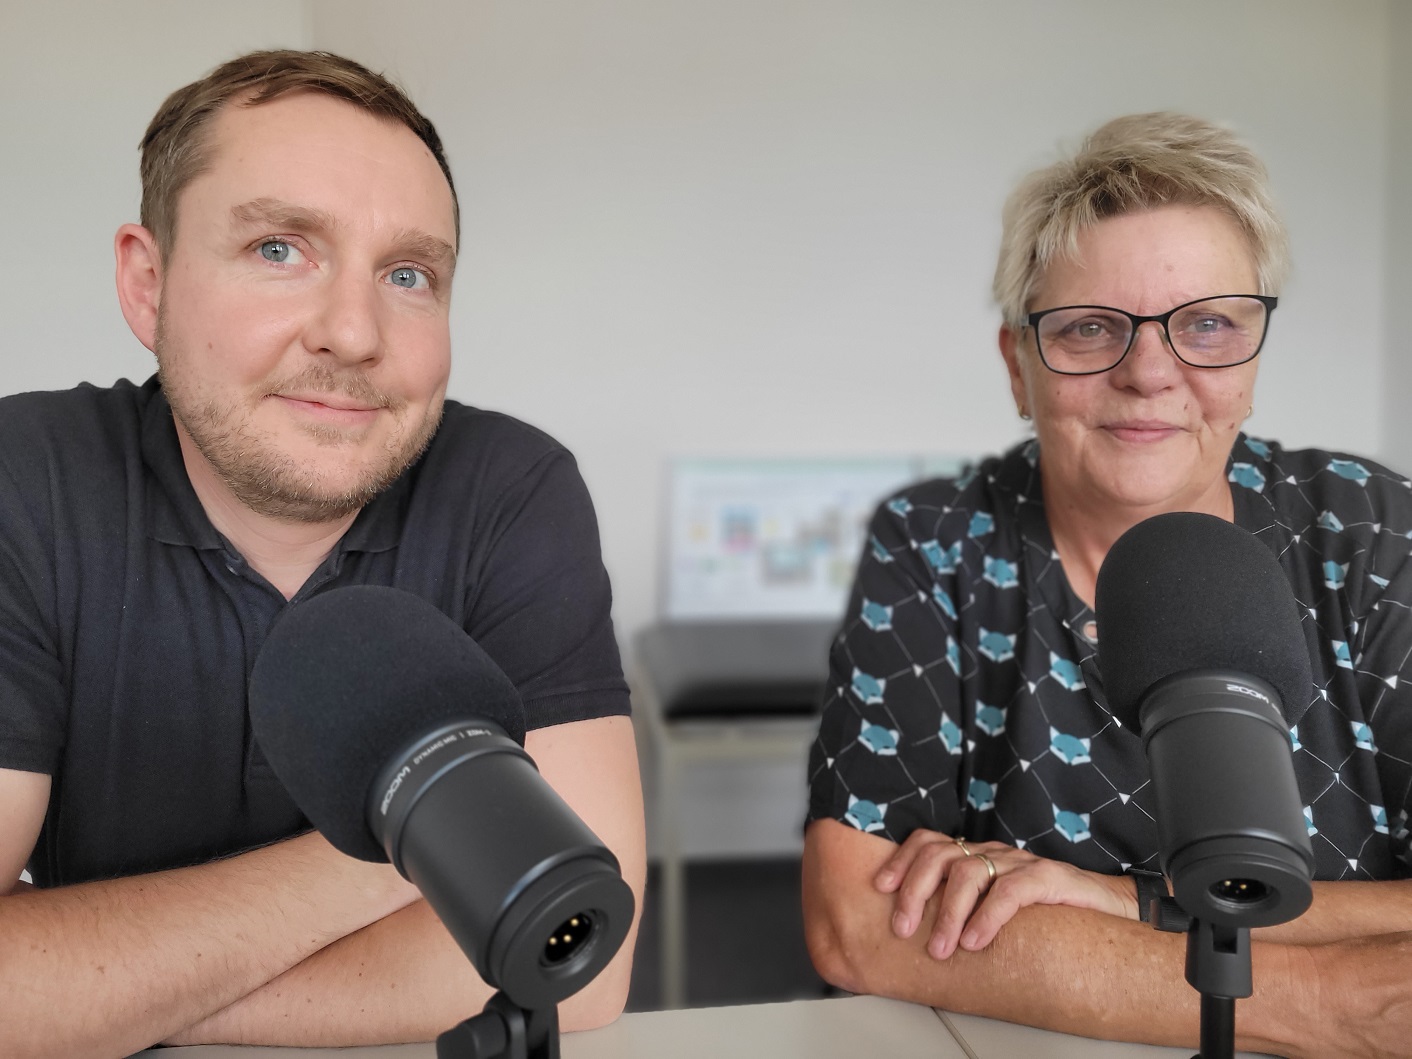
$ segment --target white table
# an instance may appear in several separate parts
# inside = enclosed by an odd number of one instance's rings
[[[926,1056],[930,1059],[971,1059],[932,1008],[875,997],[850,998],[717,1008],[687,1009],[629,1014],[604,1029],[562,1035],[562,1059],[789,1059],[856,1059],[873,1056],[884,1059]],[[140,1059],[334,1059],[435,1059],[435,1045],[429,1043],[345,1049],[266,1049],[236,1046],[205,1046],[143,1051]]]
[[[1016,1059],[1190,1059],[1195,1050],[1101,1041],[948,1012],[884,998],[860,997],[716,1008],[685,1009],[629,1014],[604,1029],[563,1035],[561,1059],[845,1059]],[[434,1043],[340,1049],[271,1049],[236,1046],[207,1046],[143,1051],[136,1059],[435,1059]]]
[[[958,1040],[963,1041],[972,1059],[1014,1059],[1017,1055],[1035,1059],[1190,1059],[1196,1052],[1196,1046],[1176,1048],[1096,1040],[974,1016],[936,1012]],[[1257,1059],[1253,1053],[1237,1052],[1237,1056],[1246,1059]]]

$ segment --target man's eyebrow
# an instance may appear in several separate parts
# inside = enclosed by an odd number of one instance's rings
[[[418,229],[404,229],[395,234],[390,244],[395,250],[396,254],[440,265],[449,271],[454,270],[457,260],[456,250],[451,244],[444,240]]]
[[[231,207],[232,220],[244,225],[260,226],[300,233],[332,230],[338,226],[333,217],[326,212],[315,208],[302,207],[271,198],[260,198]]]
[[[233,221],[244,226],[264,227],[274,231],[285,231],[298,234],[335,231],[340,225],[332,215],[316,208],[299,206],[272,198],[260,198],[232,207],[231,214]],[[390,242],[395,256],[408,256],[438,264],[450,271],[454,270],[457,258],[456,249],[445,240],[416,228],[405,228],[395,233]]]

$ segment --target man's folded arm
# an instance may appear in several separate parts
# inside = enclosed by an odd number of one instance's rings
[[[8,1018],[0,1019],[0,1053],[8,1057],[117,1057],[145,1048],[249,993],[332,942],[398,910],[416,898],[416,891],[388,867],[364,864],[338,853],[318,835],[307,835],[209,864],[126,878],[48,889],[23,889],[0,898],[0,991]],[[0,862],[13,865],[17,846],[32,846],[37,827],[26,825],[23,835],[14,821],[34,821],[37,796],[41,820],[49,786],[0,770]]]
[[[479,1011],[491,992],[426,903],[421,901],[324,949],[245,998],[169,1039],[170,1044],[231,1043],[312,1046],[342,1046],[429,1039]],[[631,719],[619,715],[529,731],[525,744],[543,776],[614,853],[635,896],[636,916],[640,917],[645,871],[643,808]],[[621,1013],[627,997],[637,919],[613,962],[590,985],[560,1006],[561,1027],[567,1030],[591,1028],[609,1023]]]
[[[1198,1040],[1199,996],[1184,978],[1186,936],[1161,932],[1137,921],[1065,905],[1034,905],[1021,909],[987,948],[936,960],[924,951],[938,900],[929,902],[922,926],[909,939],[898,939],[889,926],[895,897],[877,891],[872,879],[895,847],[889,842],[828,819],[811,824],[806,835],[803,884],[806,936],[814,962],[825,979],[850,991],[877,994],[1085,1036],[1191,1047]],[[1406,960],[1412,959],[1412,934],[1385,934],[1376,937],[1314,946],[1258,942],[1251,944],[1255,996],[1237,1003],[1237,1046],[1291,1056],[1398,1054],[1412,1030],[1412,999],[1404,1001]]]

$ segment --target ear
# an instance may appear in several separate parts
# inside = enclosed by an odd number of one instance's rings
[[[155,352],[155,341],[162,284],[162,261],[155,238],[149,230],[139,225],[129,223],[121,226],[115,236],[116,286],[122,312],[133,333],[146,348]]]
[[[1033,405],[1028,396],[1019,361],[1019,334],[1007,324],[1003,324],[999,330],[998,337],[999,348],[1006,365],[1013,397],[1018,411],[1025,414],[1033,414]]]

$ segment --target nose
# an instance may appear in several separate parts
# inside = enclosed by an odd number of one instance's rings
[[[346,364],[356,364],[378,359],[382,352],[382,327],[376,283],[358,276],[355,272],[346,270],[329,277],[318,292],[318,302],[306,328],[305,345],[311,353],[330,354]]]
[[[1139,325],[1131,347],[1122,361],[1114,370],[1122,385],[1132,387],[1143,393],[1157,392],[1173,384],[1181,375],[1181,363],[1168,343],[1165,331],[1158,321],[1147,321]]]

